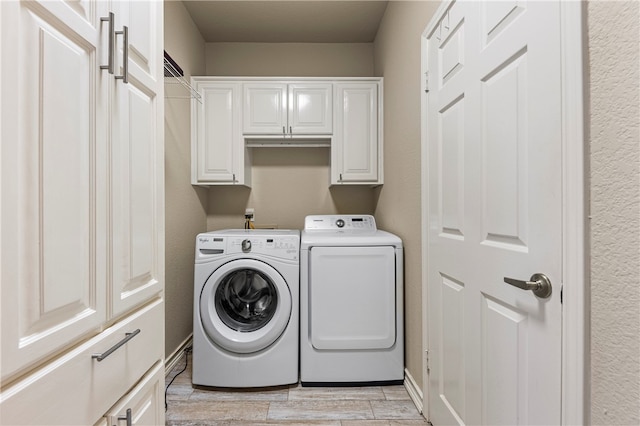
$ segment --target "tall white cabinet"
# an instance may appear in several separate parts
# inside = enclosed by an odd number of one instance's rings
[[[1,303],[0,424],[93,424],[111,414],[120,401],[136,400],[137,383],[159,380],[156,369],[163,369],[164,333],[163,283],[164,279],[163,137],[162,2],[50,1],[0,2],[0,94],[0,166]],[[163,408],[152,414],[159,424],[164,422]]]

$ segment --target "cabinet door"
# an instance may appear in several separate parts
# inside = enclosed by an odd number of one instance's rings
[[[378,104],[378,83],[336,83],[335,88],[335,121],[334,138],[332,142],[332,184],[353,183],[378,184],[382,183],[381,168],[381,151],[378,118],[379,113]]]
[[[279,83],[244,83],[243,134],[259,134],[263,135],[272,134],[278,134],[283,135],[288,132],[287,123],[287,85]]]
[[[110,195],[110,276],[111,316],[115,317],[146,301],[162,290],[164,269],[162,252],[164,245],[164,206],[163,97],[164,76],[162,66],[163,38],[163,7],[161,2],[141,1],[113,2],[116,18],[116,30],[128,26],[128,37],[116,37],[116,74],[125,75],[125,64],[128,68],[128,80],[113,78],[112,85],[110,167],[111,176]]]
[[[160,362],[144,376],[140,383],[119,401],[108,414],[109,425],[129,424],[139,426],[152,426],[165,424],[164,396],[164,364]],[[130,422],[127,421],[129,416]]]
[[[0,76],[1,108],[0,180],[1,288],[1,382],[5,383],[23,369],[69,346],[101,325],[106,317],[105,289],[106,169],[106,87],[108,72],[100,70],[101,60],[107,54],[102,48],[101,34],[106,37],[106,25],[99,20],[108,13],[103,3],[92,1],[54,1],[4,2],[0,3],[1,45]]]
[[[200,82],[194,80],[196,89],[202,96],[202,102],[192,100],[192,184],[248,184],[245,179],[244,166],[245,149],[241,131],[241,83],[232,83]]]
[[[332,132],[332,83],[299,83],[297,84],[289,84],[288,89],[288,125],[287,132],[294,135],[330,135]]]

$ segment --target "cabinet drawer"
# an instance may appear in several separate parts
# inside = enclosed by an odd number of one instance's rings
[[[164,363],[158,362],[150,372],[146,374],[144,378],[107,413],[108,425],[120,425],[125,423],[128,415],[132,426],[148,426],[165,425],[165,420],[164,415],[165,411],[164,406]]]
[[[0,424],[36,424],[59,425],[93,424],[102,416],[159,360],[163,360],[163,315],[164,307],[162,299],[158,299],[115,324],[105,331],[6,389],[0,395]],[[95,354],[103,354],[123,340],[129,332],[141,331],[101,361],[91,357]]]

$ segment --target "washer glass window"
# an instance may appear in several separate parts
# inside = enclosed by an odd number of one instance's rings
[[[234,330],[241,332],[253,332],[263,327],[270,321],[277,309],[278,297],[276,286],[268,276],[255,269],[246,268],[231,272],[222,279],[216,291],[215,298],[216,311],[224,324]]]

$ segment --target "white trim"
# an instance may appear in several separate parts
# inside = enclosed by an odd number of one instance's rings
[[[199,82],[283,82],[287,83],[306,82],[324,82],[328,83],[337,82],[368,82],[375,83],[383,81],[384,77],[326,77],[316,76],[318,77],[308,76],[301,77],[293,76],[270,76],[266,77],[254,76],[192,76],[189,83],[193,86]]]
[[[170,356],[165,359],[165,377],[169,374],[182,358],[185,354],[185,349],[193,343],[193,334],[190,334],[179,346]]]
[[[585,172],[585,148],[584,71],[586,67],[583,55],[585,47],[582,39],[585,33],[585,4],[581,2],[560,2],[561,11],[562,97],[562,144],[562,157],[563,253],[562,266],[563,274],[562,383],[562,425],[589,424],[590,389],[589,328],[589,283],[586,241],[587,184]],[[422,298],[423,354],[428,350],[428,283],[427,276],[428,266],[426,262],[428,250],[428,148],[426,134],[426,120],[421,117],[422,253]],[[421,36],[421,111],[427,111],[427,95],[424,91],[424,73],[426,69],[426,38],[435,27],[440,13],[448,8],[451,1],[443,2]],[[428,390],[427,357],[423,356],[424,381],[423,414],[428,421]]]
[[[442,17],[443,17],[448,8],[450,7],[454,0],[443,0],[440,5],[436,11],[432,16],[432,18],[423,32],[422,37],[427,39],[431,34],[431,33],[437,29],[437,25]]]
[[[423,394],[418,385],[410,373],[406,368],[405,370],[405,375],[404,386],[414,404],[420,413],[425,417],[423,402],[424,398]]]
[[[563,186],[562,190],[563,220],[563,287],[562,394],[562,424],[590,424],[589,408],[589,327],[588,316],[589,282],[586,257],[586,196],[587,184],[585,174],[585,160],[584,71],[586,67],[583,54],[585,48],[582,37],[585,33],[584,22],[586,5],[582,2],[560,2],[561,13],[562,97],[562,153]]]
[[[422,382],[423,396],[422,401],[423,415],[428,421],[430,417],[429,402],[429,377],[428,373],[427,356],[429,346],[428,319],[429,294],[428,287],[428,237],[429,231],[428,214],[429,210],[428,193],[429,182],[428,175],[428,162],[429,158],[427,140],[427,121],[424,117],[428,108],[428,95],[425,74],[428,69],[428,44],[427,39],[432,27],[437,20],[433,19],[421,35],[421,73],[420,77],[421,103],[421,207],[422,211],[421,218],[421,246],[422,266],[421,270],[422,288],[422,355],[423,363],[422,372],[423,378]],[[448,7],[443,3],[438,10]],[[434,17],[441,16],[436,13]]]

